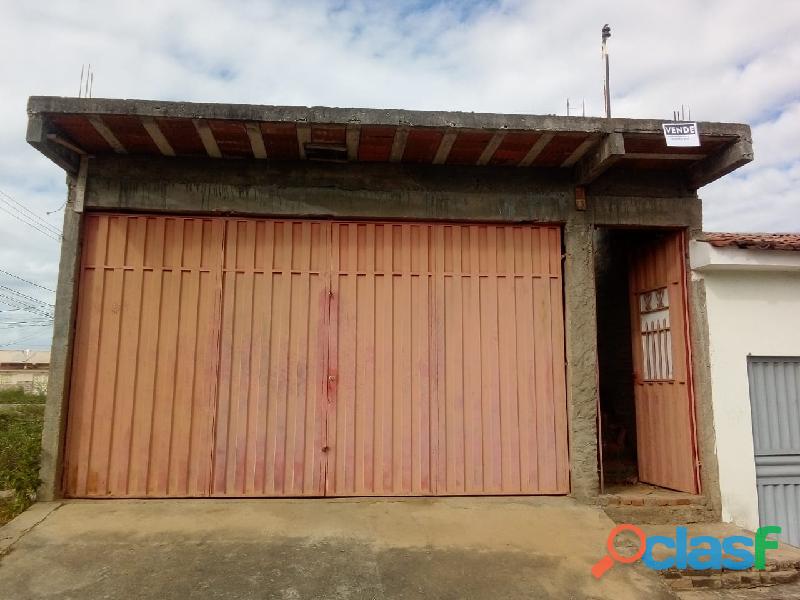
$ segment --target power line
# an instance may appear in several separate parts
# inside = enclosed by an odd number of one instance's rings
[[[16,298],[0,293],[0,302],[6,304],[11,307],[21,309],[32,314],[49,318],[54,316],[52,312],[47,310],[46,308],[33,306],[26,306],[23,302]]]
[[[20,292],[11,288],[1,285],[0,284],[0,288],[6,291],[21,297],[25,300],[34,302],[45,306],[51,308],[55,306],[51,303],[46,302],[39,299]]]
[[[29,221],[34,225],[54,235],[60,236],[61,232],[42,218],[31,211],[26,209],[23,205],[4,193],[0,189],[0,201],[4,202],[9,208],[20,215],[20,216]]]
[[[54,240],[59,241],[61,238],[49,230],[44,228],[41,226],[30,220],[22,213],[14,208],[10,203],[6,202],[4,198],[0,198],[0,202],[5,202],[6,206],[0,205],[0,211],[4,212],[13,218],[39,232]],[[11,209],[7,207],[11,205]]]
[[[52,293],[56,293],[56,291],[36,283],[23,278],[19,276],[1,269],[0,268],[0,273],[5,274],[5,275],[13,278],[38,288]]]
[[[22,223],[41,233],[46,236],[55,241],[60,241],[60,238],[30,222],[21,217],[2,205],[0,205],[0,210]],[[1,197],[0,200],[4,200]]]
[[[16,200],[4,191],[0,190],[0,200],[5,206],[0,205],[0,210],[48,237],[57,241],[61,240],[61,231],[52,225],[39,215],[31,210],[23,204]]]
[[[0,344],[0,347],[6,347],[18,344],[27,340],[32,339],[40,335],[38,331],[31,334],[10,342],[4,344]]]
[[[0,326],[13,325],[24,325],[47,324],[51,324],[54,319],[49,317],[29,317],[21,316],[19,320],[14,320],[0,321]]]
[[[29,318],[23,317],[22,320],[6,321],[0,321],[0,326],[11,325],[26,325],[33,324],[52,323],[54,318],[43,317],[37,318]]]
[[[19,210],[29,216],[30,219],[35,221],[43,227],[49,230],[60,237],[61,231],[39,214],[32,210],[27,206],[14,198],[7,193],[0,189],[0,196],[4,196],[7,201],[17,206]]]

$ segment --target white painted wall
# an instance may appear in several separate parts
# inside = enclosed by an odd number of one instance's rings
[[[791,256],[790,265],[776,264],[775,260],[757,260],[754,268],[752,254],[740,262],[742,268],[737,268],[737,253],[749,252],[733,248],[731,254],[716,248],[717,260],[706,261],[708,254],[702,242],[694,242],[691,255],[695,278],[703,278],[705,282],[709,329],[713,409],[722,504],[723,520],[751,529],[758,528],[758,508],[746,356],[800,356],[800,270],[800,252],[780,252],[778,263],[784,262]]]

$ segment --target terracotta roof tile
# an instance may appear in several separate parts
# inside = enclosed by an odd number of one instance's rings
[[[706,232],[698,239],[717,247],[734,247],[748,249],[779,250],[800,251],[800,233],[739,233],[717,232]]]

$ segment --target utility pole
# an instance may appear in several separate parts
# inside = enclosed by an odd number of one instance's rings
[[[607,45],[607,41],[611,36],[611,31],[609,25],[605,24],[602,29],[602,55],[604,62],[605,71],[604,96],[606,117],[611,118],[610,84],[609,65],[609,58]]]

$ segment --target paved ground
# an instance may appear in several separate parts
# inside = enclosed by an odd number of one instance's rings
[[[57,504],[39,504],[0,531],[0,552],[5,545],[7,553],[0,560],[0,594],[4,598],[191,598],[494,599],[672,598],[657,575],[639,566],[617,565],[599,582],[590,575],[590,567],[601,555],[612,523],[598,508],[583,506],[565,498],[454,498],[397,500],[271,500],[79,501]]]
[[[679,592],[678,596],[680,600],[797,600],[800,596],[800,584],[790,584],[748,589],[716,590],[704,591]]]

